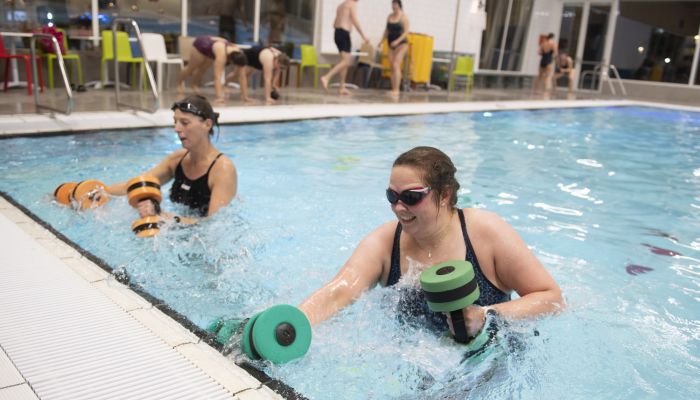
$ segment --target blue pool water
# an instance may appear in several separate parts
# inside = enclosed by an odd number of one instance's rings
[[[239,199],[208,222],[190,228],[165,230],[155,239],[138,239],[130,231],[130,223],[138,216],[122,197],[99,209],[80,213],[54,204],[50,195],[59,182],[96,178],[109,182],[121,181],[145,171],[180,144],[172,129],[105,132],[59,137],[0,140],[0,188],[72,240],[116,268],[127,270],[133,281],[202,327],[219,315],[246,317],[277,303],[298,304],[316,288],[332,278],[362,237],[381,223],[394,218],[383,195],[395,156],[417,145],[435,145],[451,156],[459,170],[459,205],[494,210],[514,226],[562,287],[569,309],[559,316],[514,325],[517,348],[499,347],[482,363],[463,363],[459,345],[417,327],[399,325],[395,316],[396,290],[379,288],[371,291],[334,318],[315,329],[311,350],[304,359],[282,366],[258,364],[264,371],[312,399],[455,398],[533,399],[576,398],[695,398],[700,392],[700,222],[700,113],[628,107],[561,110],[467,113],[389,118],[353,118],[223,127],[216,145],[234,160],[239,170]],[[178,210],[166,199],[164,208]]]

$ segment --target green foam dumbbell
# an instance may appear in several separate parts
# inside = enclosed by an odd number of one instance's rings
[[[305,315],[296,307],[289,305],[276,305],[256,314],[248,320],[218,318],[206,329],[215,335],[216,341],[221,344],[227,344],[233,335],[241,335],[241,348],[246,355],[254,360],[263,359],[278,363],[284,363],[303,356],[309,350],[311,339],[311,326]]]
[[[480,293],[475,273],[471,263],[463,260],[454,260],[441,263],[431,267],[422,272],[420,280],[428,305],[433,312],[449,312],[452,320],[455,333],[455,340],[461,343],[465,343],[469,340],[463,318],[462,309],[471,305],[479,298]]]

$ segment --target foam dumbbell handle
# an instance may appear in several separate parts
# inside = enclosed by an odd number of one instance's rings
[[[450,314],[455,335],[453,339],[459,343],[467,343],[470,339],[467,332],[462,310],[451,311]]]

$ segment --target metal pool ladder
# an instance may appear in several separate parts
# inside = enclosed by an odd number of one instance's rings
[[[585,83],[585,78],[590,75],[591,77],[591,90],[595,90],[596,85],[601,78],[603,70],[603,64],[599,63],[591,70],[583,72],[580,79],[580,86],[583,90]],[[617,94],[611,78],[609,74],[610,70],[614,75],[614,81],[619,84],[620,90],[623,96],[627,95],[623,82],[615,65],[608,64],[606,74],[608,79],[606,80],[613,95]],[[598,91],[602,91],[602,87],[598,86]]]
[[[112,32],[115,78],[115,88],[117,108],[121,106],[132,109],[139,110],[151,113],[155,113],[159,106],[159,94],[150,65],[147,59],[140,30],[136,21],[131,18],[115,18],[112,23]],[[145,108],[121,102],[120,95],[119,63],[117,47],[117,23],[130,23],[136,35],[137,41],[141,50],[143,61],[151,91],[154,97],[154,102],[151,108]]]
[[[59,112],[69,115],[73,109],[74,103],[72,91],[68,80],[64,60],[58,42],[55,36],[47,33],[33,33],[30,39],[30,53],[33,77],[32,77],[34,88],[33,92],[35,105],[37,112],[41,109],[47,109],[52,111]],[[67,97],[67,105],[65,110],[45,105],[40,104],[38,98],[39,87],[37,64],[36,60],[37,56],[36,51],[36,42],[37,38],[50,39],[56,56],[62,79]]]

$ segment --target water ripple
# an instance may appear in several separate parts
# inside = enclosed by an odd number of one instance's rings
[[[559,207],[554,206],[544,203],[534,203],[533,206],[544,210],[552,213],[564,215],[580,217],[584,214],[581,211]]]

